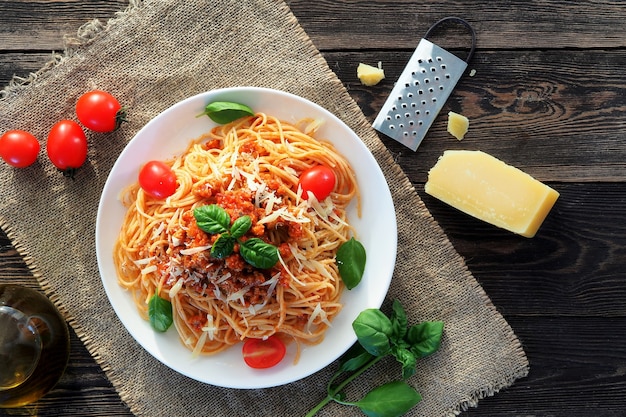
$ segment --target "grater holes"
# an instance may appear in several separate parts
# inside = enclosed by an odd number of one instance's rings
[[[429,88],[429,92],[432,93],[434,93],[434,88],[430,87],[432,88]]]

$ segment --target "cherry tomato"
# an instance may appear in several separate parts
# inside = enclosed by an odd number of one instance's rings
[[[51,161],[58,169],[63,171],[64,175],[73,177],[73,174],[76,169],[83,165],[87,157],[88,145],[85,134],[81,126],[77,123],[71,120],[61,120],[54,125],[49,133],[46,147],[48,156]]]
[[[99,90],[93,90],[82,95],[78,100],[76,106],[76,113],[79,120],[84,126],[93,131],[100,132],[110,132],[116,130],[125,119],[125,112],[116,98],[107,92]]]
[[[172,170],[168,165],[161,161],[152,160],[145,164],[141,169],[139,175],[139,183],[144,192],[153,197],[159,199],[163,199],[173,194],[176,190],[177,186],[175,173]]]
[[[36,161],[40,149],[40,145],[38,141],[31,133],[20,130],[9,130],[0,137],[0,157],[7,163],[12,166],[20,168],[29,166]]]
[[[300,176],[299,184],[303,191],[302,195],[304,199],[308,199],[308,191],[311,191],[319,201],[323,200],[328,197],[335,187],[336,178],[333,170],[326,166],[322,165],[316,165],[304,171]]]
[[[242,350],[244,360],[248,366],[258,369],[270,368],[276,365],[284,358],[286,351],[284,343],[276,336],[271,336],[265,340],[250,338],[245,341]]]

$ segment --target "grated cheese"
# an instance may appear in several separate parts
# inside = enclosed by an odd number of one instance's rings
[[[141,274],[144,275],[154,272],[157,270],[157,266],[155,265],[151,265],[141,270]]]
[[[213,317],[211,314],[207,314],[207,323],[202,329],[202,331],[206,332],[208,335],[209,340],[214,340],[214,335],[218,330],[219,329],[215,326]]]
[[[320,321],[326,324],[330,327],[331,325],[330,321],[327,318],[327,314],[322,308],[320,303],[318,302],[314,310],[310,316],[307,323],[306,328],[306,332],[310,333],[316,319],[320,316]]]
[[[171,298],[175,297],[182,287],[184,280],[181,278],[179,278],[176,282],[171,288],[169,292],[169,294],[170,298]]]
[[[211,248],[211,245],[208,245],[204,246],[199,246],[186,249],[180,250],[180,254],[183,255],[191,255],[205,251]]]
[[[154,257],[151,257],[140,259],[133,261],[134,264],[139,267],[140,266],[145,265],[156,259],[156,257],[152,256]]]

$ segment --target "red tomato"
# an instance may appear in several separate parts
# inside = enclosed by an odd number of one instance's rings
[[[32,164],[36,161],[40,149],[40,145],[38,141],[31,133],[20,130],[9,130],[0,137],[0,156],[8,164],[18,168],[26,167]]]
[[[322,165],[317,165],[304,171],[300,176],[299,184],[303,191],[302,195],[304,199],[308,199],[308,191],[311,191],[319,201],[323,200],[328,197],[335,187],[336,178],[333,170],[326,166]]]
[[[93,90],[82,95],[78,100],[76,106],[76,113],[79,120],[84,126],[91,130],[98,132],[110,132],[117,129],[125,119],[125,113],[117,99],[107,92],[99,90]]]
[[[244,360],[249,367],[260,369],[269,368],[275,366],[284,358],[286,351],[284,343],[276,336],[271,336],[265,340],[250,338],[245,341],[242,350]]]
[[[84,132],[79,124],[71,120],[61,120],[54,125],[49,133],[46,147],[48,156],[52,163],[59,169],[63,171],[65,176],[73,176],[74,171],[78,168],[83,165],[87,157],[88,146],[86,137]]]
[[[175,173],[172,170],[168,165],[161,161],[150,161],[141,168],[139,175],[139,183],[142,189],[149,195],[158,199],[163,199],[173,194],[176,190],[177,186]]]

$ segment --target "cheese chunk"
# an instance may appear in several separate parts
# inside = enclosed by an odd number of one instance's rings
[[[372,86],[378,84],[381,80],[385,78],[384,69],[371,66],[366,64],[360,63],[357,68],[357,75],[361,83],[367,86]]]
[[[463,115],[450,111],[448,114],[448,118],[447,131],[452,135],[458,139],[459,141],[463,139],[468,130],[469,126],[469,119]]]
[[[447,150],[439,159],[435,165],[429,172],[425,188],[427,193],[468,214],[496,226],[529,238],[534,236],[553,206],[559,196],[558,192],[518,169],[480,151]]]

